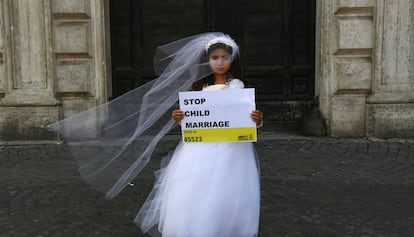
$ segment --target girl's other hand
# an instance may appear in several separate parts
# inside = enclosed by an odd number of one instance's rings
[[[182,111],[178,109],[177,109],[172,112],[172,116],[173,120],[174,120],[178,123],[182,121],[181,120],[184,118],[184,114],[183,111]]]
[[[263,120],[263,113],[259,110],[253,110],[250,115],[250,116],[254,122],[255,122],[257,126],[261,125]]]

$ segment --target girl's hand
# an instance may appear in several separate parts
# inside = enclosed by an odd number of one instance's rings
[[[261,125],[263,120],[263,113],[259,110],[253,110],[250,115],[250,116],[254,122],[255,122],[257,126]]]
[[[177,109],[172,112],[172,116],[173,120],[174,120],[178,123],[182,121],[181,120],[184,118],[184,114],[183,111],[182,111],[178,109]]]

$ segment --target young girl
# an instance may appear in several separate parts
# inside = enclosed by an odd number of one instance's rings
[[[80,174],[92,187],[105,193],[107,199],[113,198],[133,181],[149,161],[157,144],[183,117],[182,111],[174,110],[171,117],[171,108],[177,103],[179,91],[198,90],[226,90],[244,87],[239,60],[238,46],[229,36],[219,32],[211,32],[193,36],[158,47],[154,60],[154,68],[157,78],[109,102],[52,124],[48,128],[61,134],[71,148],[73,156],[78,163]],[[259,219],[259,174],[256,154],[252,143],[179,143],[173,154],[166,158],[165,167],[158,172],[157,183],[135,219],[143,231],[166,237],[248,237],[257,236]],[[262,113],[255,109],[250,116],[259,127],[262,121]]]
[[[254,147],[252,143],[185,143],[181,142],[175,150],[168,165],[162,172],[155,187],[135,220],[144,232],[160,233],[166,237],[256,237],[258,232],[260,201],[259,174]],[[211,39],[205,46],[205,51],[212,74],[196,82],[192,86],[193,90],[225,90],[244,87],[240,67],[237,44],[228,36],[222,36]],[[250,115],[253,121],[260,127],[262,122],[262,112],[258,110],[253,110]],[[184,112],[178,109],[172,112],[172,119],[178,123],[184,118]]]

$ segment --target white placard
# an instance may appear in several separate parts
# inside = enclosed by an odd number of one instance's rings
[[[180,108],[185,114],[184,118],[181,122],[182,133],[184,142],[251,142],[257,140],[256,127],[255,122],[251,119],[250,114],[255,108],[255,92],[252,87],[247,89],[234,89],[207,91],[201,91],[179,92],[179,98]]]

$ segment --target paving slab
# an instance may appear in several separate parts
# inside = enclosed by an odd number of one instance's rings
[[[315,138],[291,134],[260,134],[256,145],[260,158],[261,180],[261,208],[260,237],[299,236],[414,236],[414,142],[409,140],[379,140],[357,139]],[[154,171],[158,169],[161,158],[178,143],[178,136],[170,136],[162,140],[157,148],[150,163],[134,181],[134,186],[129,186],[113,200],[105,200],[103,194],[95,190],[80,177],[76,162],[72,159],[69,147],[64,144],[45,144],[30,142],[9,142],[0,144],[0,236],[9,237],[28,236],[32,237],[61,236],[79,237],[132,236],[144,236],[132,221],[151,189],[154,181]]]

